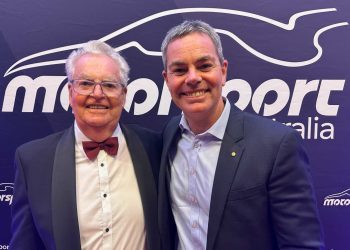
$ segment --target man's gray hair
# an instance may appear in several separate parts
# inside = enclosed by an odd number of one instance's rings
[[[174,27],[168,31],[162,43],[161,47],[163,64],[165,70],[167,64],[166,57],[167,49],[169,44],[176,39],[184,37],[192,33],[202,33],[208,35],[212,41],[216,49],[219,60],[221,65],[224,61],[223,51],[220,38],[216,31],[208,24],[202,21],[198,20],[190,21],[187,20],[179,25]]]
[[[65,67],[67,76],[69,81],[73,80],[72,78],[74,74],[75,66],[76,61],[82,56],[88,54],[98,54],[105,55],[109,57],[116,62],[119,67],[120,71],[119,73],[121,82],[125,87],[129,79],[129,73],[130,69],[128,64],[124,58],[110,46],[103,42],[97,40],[93,40],[86,43],[80,48],[72,52],[67,59]]]

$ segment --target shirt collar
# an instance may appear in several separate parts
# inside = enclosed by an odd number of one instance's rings
[[[224,97],[222,97],[225,104],[224,109],[217,121],[206,131],[198,135],[200,136],[201,135],[210,134],[221,140],[222,140],[225,132],[226,127],[229,117],[231,106],[228,99]],[[190,128],[184,115],[183,113],[180,121],[179,126],[182,132],[183,133],[187,131],[188,131],[193,134],[193,133]]]
[[[89,138],[82,132],[77,124],[76,120],[74,123],[74,128],[76,143],[79,145],[81,145],[83,141],[91,141],[91,139]],[[116,128],[111,137],[118,137],[119,134],[120,136],[121,130],[119,123],[118,123]]]

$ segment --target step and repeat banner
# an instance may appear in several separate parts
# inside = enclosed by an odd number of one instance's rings
[[[201,19],[216,28],[222,39],[225,56],[229,62],[228,79],[223,91],[226,96],[241,109],[264,116],[292,127],[300,132],[310,156],[312,174],[316,191],[318,205],[325,233],[326,249],[343,250],[350,249],[350,92],[349,88],[350,72],[350,28],[349,24],[350,2],[343,0],[324,1],[284,0],[242,1],[224,0],[220,1],[198,0],[166,1],[161,0],[145,1],[139,0],[101,1],[87,0],[81,1],[3,0],[0,4],[0,226],[0,249],[7,249],[11,235],[10,226],[14,171],[13,162],[15,149],[23,143],[61,130],[71,125],[74,120],[68,102],[67,80],[64,70],[65,60],[71,51],[81,46],[84,42],[97,39],[107,42],[123,55],[131,65],[131,72],[126,103],[121,120],[126,123],[136,123],[160,131],[170,117],[180,113],[171,101],[170,95],[161,74],[162,68],[160,45],[167,30],[187,19]]]

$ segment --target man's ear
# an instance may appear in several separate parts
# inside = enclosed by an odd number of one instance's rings
[[[123,91],[123,95],[122,93],[121,98],[123,98],[122,104],[123,108],[126,102],[127,87],[124,87]]]
[[[71,83],[68,83],[68,87],[69,99],[69,103],[71,107],[71,105],[72,94],[73,88]]]
[[[165,81],[167,82],[167,74],[166,70],[163,70],[162,73],[162,75]]]
[[[223,86],[224,86],[226,82],[227,78],[227,77],[228,61],[226,60],[224,60],[222,64],[221,69],[223,77],[222,87]]]

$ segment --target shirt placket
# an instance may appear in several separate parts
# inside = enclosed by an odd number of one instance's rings
[[[189,164],[188,171],[189,188],[188,197],[188,202],[190,205],[190,222],[191,234],[193,242],[195,249],[200,249],[200,232],[199,209],[197,195],[197,177],[196,172],[198,161],[198,155],[200,148],[200,144],[199,140],[195,138],[192,145]]]
[[[111,201],[109,185],[109,175],[108,168],[109,168],[107,160],[107,155],[104,151],[100,151],[97,160],[98,160],[99,174],[100,192],[100,196],[102,207],[102,231],[103,229],[102,236],[102,249],[111,249],[112,245],[112,222]]]

